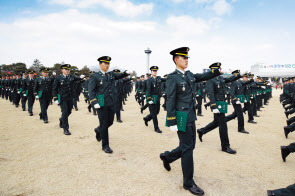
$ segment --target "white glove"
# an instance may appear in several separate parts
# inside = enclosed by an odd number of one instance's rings
[[[199,95],[196,95],[196,97],[199,97]]]
[[[143,97],[146,97],[146,95],[143,95]]]
[[[150,104],[154,104],[153,101],[149,101],[148,103]]]
[[[59,104],[58,100],[57,100],[53,102],[57,103],[55,104]]]
[[[99,109],[100,107],[100,105],[98,103],[94,105],[94,108]]]
[[[179,130],[178,129],[177,125],[173,125],[175,126],[170,126],[170,130],[175,132]]]
[[[241,104],[241,102],[239,101],[237,101],[236,104]]]
[[[12,90],[11,92],[13,92]]]
[[[261,88],[266,89],[266,87],[265,86],[261,86]]]
[[[131,72],[127,70],[123,71],[125,72],[129,75],[131,75]]]
[[[165,94],[162,94],[162,96],[165,96]]]
[[[17,91],[18,94],[20,94],[20,91]]]
[[[245,98],[244,103],[247,103],[247,100]]]
[[[85,75],[81,75],[80,77],[81,79],[85,78]]]
[[[26,97],[26,94],[23,94],[24,97]]]
[[[55,76],[56,74],[56,72],[54,72],[51,74]]]
[[[39,97],[37,94],[35,97],[38,101]]]
[[[220,113],[218,109],[213,109],[213,113]]]

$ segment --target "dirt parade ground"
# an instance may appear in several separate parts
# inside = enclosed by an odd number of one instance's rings
[[[95,137],[94,128],[98,126],[98,117],[88,112],[86,104],[82,94],[78,103],[79,111],[73,110],[69,120],[71,136],[64,135],[62,130],[59,126],[60,108],[56,104],[50,105],[48,110],[49,124],[44,124],[39,118],[40,106],[37,100],[34,105],[34,116],[29,116],[28,112],[15,107],[9,101],[0,99],[0,191],[0,195],[170,195],[192,195],[182,187],[182,173],[180,159],[171,164],[172,170],[167,173],[158,155],[167,150],[171,150],[178,146],[179,141],[176,132],[171,132],[165,125],[166,112],[162,108],[158,117],[161,134],[155,132],[151,120],[147,128],[144,124],[143,117],[149,113],[148,109],[142,114],[132,92],[125,105],[122,114],[123,123],[116,122],[116,117],[113,125],[110,129],[110,147],[114,150],[114,154],[107,154],[102,151],[101,143],[98,143]],[[283,128],[286,124],[286,118],[279,100],[280,90],[273,90],[273,96],[268,105],[259,112],[260,117],[254,119],[259,123],[255,125],[247,123],[248,118],[245,114],[245,130],[251,133],[248,135],[237,132],[237,119],[228,123],[231,147],[237,151],[236,156],[221,152],[218,128],[204,136],[202,144],[198,139],[194,153],[194,163],[195,167],[194,178],[196,183],[205,191],[205,195],[222,195],[226,196],[247,195],[266,195],[266,190],[285,187],[295,182],[295,157],[291,154],[285,163],[281,159],[280,145],[288,145],[295,140],[295,135],[291,133],[287,140],[284,135]],[[210,110],[203,109],[204,117],[198,117],[196,124],[197,130],[212,121],[213,115]],[[234,110],[229,105],[229,114]]]

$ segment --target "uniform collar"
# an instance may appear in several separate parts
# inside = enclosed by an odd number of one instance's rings
[[[179,69],[176,68],[176,70],[177,70],[183,74],[185,74],[185,71],[183,71]]]
[[[106,75],[106,72],[103,72],[101,69],[100,72],[104,75]]]

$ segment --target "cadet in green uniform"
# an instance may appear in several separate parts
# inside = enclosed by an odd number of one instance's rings
[[[63,128],[65,136],[66,135],[71,135],[69,128],[68,118],[70,115],[72,111],[73,106],[74,86],[74,82],[77,81],[81,81],[82,77],[80,78],[76,76],[70,74],[70,70],[71,66],[70,64],[62,64],[61,67],[62,74],[56,77],[53,84],[53,98],[55,103],[58,104],[59,102],[61,109],[62,115],[60,119],[60,127]]]
[[[103,56],[98,58],[100,69],[98,73],[93,74],[90,76],[88,88],[89,92],[90,102],[98,112],[98,116],[100,124],[95,130],[96,134],[96,137],[98,141],[102,140],[102,150],[106,153],[113,153],[112,149],[109,146],[109,142],[108,129],[113,123],[117,96],[116,98],[116,92],[115,81],[129,75],[125,72],[121,73],[107,72],[110,65],[111,57],[107,56]]]
[[[29,71],[29,77],[27,78],[23,87],[23,92],[22,90],[23,96],[26,96],[28,100],[28,111],[31,117],[32,115],[33,117],[33,107],[35,100],[34,92],[34,88],[35,78],[34,79],[35,72],[33,71]]]
[[[189,71],[185,71],[188,65],[188,55],[189,47],[184,47],[173,50],[169,53],[173,56],[173,60],[176,65],[176,70],[168,75],[166,83],[167,87],[167,124],[170,128],[171,131],[177,131],[179,139],[179,145],[176,149],[160,154],[160,157],[163,162],[165,169],[169,171],[171,170],[170,163],[171,163],[181,158],[181,163],[183,174],[183,187],[192,193],[198,195],[203,195],[205,192],[196,185],[193,179],[194,170],[193,155],[193,151],[195,147],[196,137],[196,129],[195,125],[196,117],[195,83],[211,79],[222,74],[218,69],[211,70],[213,71],[201,74],[194,74]],[[185,132],[179,130],[176,117],[177,114],[181,114],[182,116],[186,116]]]
[[[26,105],[27,99],[26,92],[23,90],[25,90],[25,86],[27,77],[27,72],[25,72],[24,74],[23,72],[22,81],[21,79],[20,90],[21,98],[22,108],[24,112],[26,109]]]
[[[221,76],[217,77],[206,82],[206,87],[208,92],[208,96],[210,101],[210,105],[211,109],[214,114],[214,120],[206,126],[202,128],[197,130],[199,137],[199,138],[202,143],[202,139],[203,135],[209,132],[218,127],[219,127],[219,132],[221,143],[222,151],[223,151],[230,154],[234,154],[237,152],[236,151],[230,148],[230,145],[228,135],[227,121],[226,120],[225,113],[220,113],[219,109],[217,109],[222,107],[220,103],[217,106],[217,102],[226,104],[225,93],[226,89],[225,84],[228,83],[232,82],[240,78],[241,78],[240,73],[229,78],[224,78]],[[216,69],[221,69],[221,63],[215,63],[208,67],[212,70],[218,68]]]
[[[157,115],[159,114],[160,108],[160,100],[162,91],[161,90],[161,84],[162,80],[161,77],[157,76],[158,67],[157,66],[153,66],[150,68],[152,76],[146,82],[146,94],[148,105],[150,112],[150,114],[143,118],[144,121],[146,125],[147,125],[150,120],[153,120],[154,128],[155,132],[160,133],[162,133],[163,132],[159,129]]]
[[[47,110],[51,101],[52,91],[52,87],[54,79],[49,77],[48,78],[49,70],[48,68],[42,68],[41,71],[42,76],[38,78],[35,80],[34,89],[34,94],[37,100],[39,99],[41,111],[39,115],[40,116],[40,120],[42,120],[45,122],[43,123],[48,123],[48,121]]]
[[[14,94],[15,104],[16,107],[19,107],[20,97],[21,99],[20,95],[21,81],[22,79],[20,74],[16,74],[16,82]]]

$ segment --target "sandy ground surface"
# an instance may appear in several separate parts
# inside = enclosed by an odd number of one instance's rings
[[[148,109],[141,114],[133,94],[129,97],[122,113],[123,124],[115,122],[110,129],[110,146],[114,150],[114,154],[106,154],[101,149],[101,144],[96,141],[93,129],[98,125],[98,117],[88,113],[83,97],[78,104],[79,111],[73,111],[69,119],[71,136],[65,136],[60,128],[58,119],[61,113],[60,108],[56,105],[51,105],[48,110],[49,124],[45,124],[39,120],[38,114],[40,110],[39,101],[35,102],[34,109],[34,116],[30,117],[27,111],[23,112],[20,108],[16,108],[6,100],[0,99],[0,195],[170,195],[190,195],[190,193],[182,188],[182,174],[180,160],[173,163],[171,172],[166,172],[159,158],[160,153],[175,148],[179,141],[176,133],[170,131],[165,125],[166,112],[161,109],[159,116],[159,123],[162,134],[154,132],[152,122],[146,128],[142,118],[148,114]],[[289,139],[284,138],[283,127],[286,123],[286,119],[279,101],[280,90],[274,90],[273,96],[268,107],[259,112],[260,118],[256,118],[257,125],[245,123],[245,129],[251,133],[247,135],[237,132],[237,120],[228,123],[231,147],[237,151],[237,155],[230,155],[221,151],[218,128],[205,136],[202,144],[198,139],[194,153],[195,172],[194,176],[195,182],[204,190],[206,195],[266,195],[266,190],[284,187],[295,182],[295,158],[292,153],[285,164],[281,159],[280,146],[288,144],[295,141],[295,134],[290,134]],[[199,117],[196,122],[197,128],[204,126],[212,120],[213,114],[208,110],[204,110],[204,117]],[[229,113],[233,110],[231,105],[229,109]],[[244,119],[247,123],[247,115]]]

